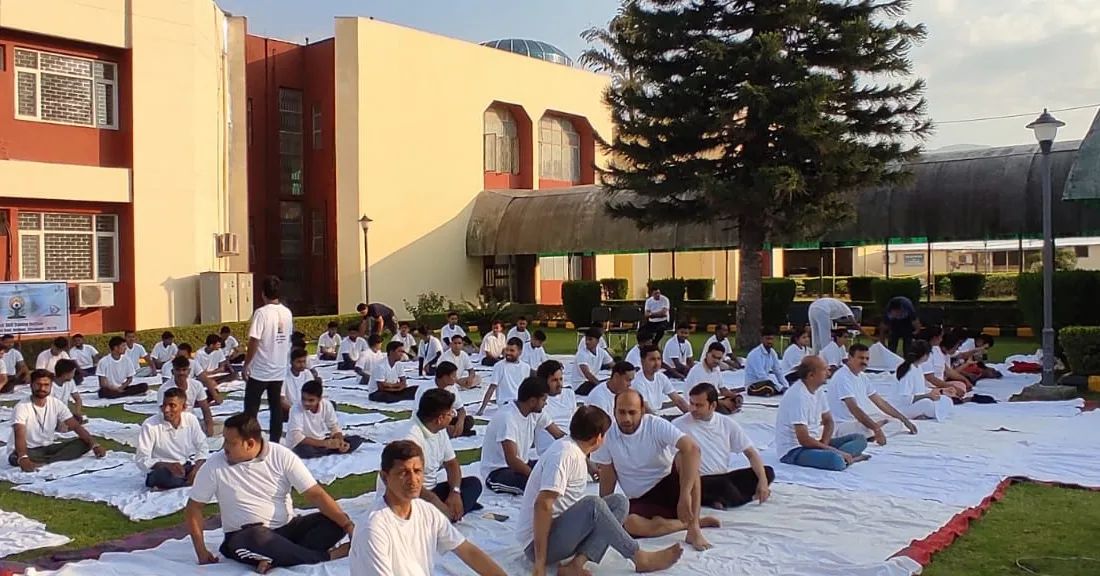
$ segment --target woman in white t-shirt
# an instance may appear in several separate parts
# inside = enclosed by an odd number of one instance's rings
[[[792,342],[786,349],[783,354],[780,363],[780,369],[784,374],[789,375],[793,373],[804,357],[811,353],[809,346],[810,342],[810,335],[801,327],[797,327],[792,335]],[[792,380],[788,377],[788,381]]]
[[[903,363],[897,368],[896,375],[899,386],[894,406],[909,418],[921,418],[941,420],[946,418],[952,407],[952,400],[935,388],[931,388],[926,380],[923,365],[929,361],[930,349],[928,343],[922,340],[917,340],[912,343]]]

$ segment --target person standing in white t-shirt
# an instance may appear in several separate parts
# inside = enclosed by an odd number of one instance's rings
[[[64,404],[52,396],[53,375],[45,370],[36,370],[31,373],[31,397],[16,404],[12,412],[12,431],[7,443],[9,465],[18,467],[24,472],[33,472],[44,464],[77,459],[91,449],[97,458],[105,457],[105,451],[85,429]],[[76,434],[78,438],[54,443],[57,430],[62,427]]]
[[[279,442],[282,436],[284,421],[281,400],[281,387],[285,376],[290,349],[290,336],[293,331],[293,318],[290,310],[280,302],[281,283],[278,277],[270,276],[264,279],[261,290],[264,305],[256,310],[252,317],[248,334],[249,338],[243,373],[246,382],[245,397],[245,412],[254,416],[258,414],[261,400],[266,392],[270,416],[270,437],[273,443]]]
[[[649,297],[644,304],[643,316],[645,321],[645,326],[641,329],[651,335],[654,343],[659,343],[669,326],[670,312],[671,305],[669,299],[661,294],[660,288],[651,287]]]
[[[867,446],[867,438],[862,434],[833,437],[834,424],[823,388],[829,376],[828,367],[822,359],[816,356],[809,356],[802,361],[796,372],[798,379],[781,399],[776,416],[774,447],[776,454],[784,464],[801,466],[841,472],[853,463],[869,459],[863,452]]]
[[[885,419],[876,419],[866,411],[872,408],[864,403],[868,401],[882,413],[898,420],[907,428],[910,434],[917,434],[917,427],[904,415],[878,394],[867,380],[864,372],[869,362],[869,350],[864,344],[853,344],[849,350],[849,358],[844,367],[840,368],[831,378],[827,392],[830,410],[836,423],[837,434],[842,436],[855,433],[859,433],[868,437],[873,436],[876,443],[884,446],[887,441],[883,428],[889,421]]]
[[[693,366],[685,380],[685,389],[690,390],[702,383],[708,383],[714,386],[718,392],[717,409],[719,413],[729,415],[740,410],[743,400],[741,395],[742,389],[730,389],[723,384],[722,371],[721,366],[726,353],[725,349],[720,342],[712,342],[701,361]]]
[[[507,576],[505,571],[487,554],[463,536],[447,517],[434,506],[421,498],[424,488],[424,450],[412,440],[399,440],[390,443],[383,449],[378,481],[387,487],[381,505],[366,513],[351,541],[350,576],[418,576],[435,574],[435,555],[452,552],[479,576]]]
[[[476,415],[482,415],[495,394],[498,407],[502,407],[516,399],[519,386],[523,380],[532,374],[532,368],[527,364],[519,360],[520,350],[523,344],[517,339],[512,339],[505,347],[503,360],[495,365],[489,379],[489,385]]]
[[[690,327],[686,326],[679,326],[676,330],[674,337],[669,339],[665,346],[662,356],[666,372],[670,378],[684,380],[694,363],[694,355],[691,343],[689,339]]]
[[[649,345],[641,349],[642,370],[634,377],[631,387],[639,392],[644,401],[646,413],[657,414],[661,409],[666,399],[670,400],[684,413],[690,411],[690,407],[673,385],[667,375],[661,369],[662,365],[661,352],[655,345]]]
[[[549,567],[572,558],[569,562],[558,567],[558,574],[584,574],[588,562],[600,563],[609,547],[634,563],[636,572],[662,571],[670,567],[681,557],[682,549],[678,543],[658,551],[644,551],[623,526],[629,510],[629,501],[621,494],[610,494],[604,497],[587,494],[588,472],[588,456],[603,445],[611,420],[605,411],[587,405],[578,409],[569,423],[570,436],[554,442],[535,466],[523,495],[516,535],[528,559],[534,563],[534,575],[543,576]]]
[[[501,405],[486,430],[480,466],[480,473],[486,487],[495,492],[517,495],[522,495],[534,462],[527,457],[534,446],[537,431],[545,428],[555,439],[565,435],[543,412],[549,395],[549,387],[545,380],[531,375],[520,384],[517,400],[507,405]]]

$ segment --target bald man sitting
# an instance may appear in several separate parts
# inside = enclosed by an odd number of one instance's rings
[[[817,356],[810,356],[803,359],[796,369],[798,379],[783,397],[777,410],[775,430],[775,449],[781,463],[841,472],[851,464],[870,458],[862,453],[867,448],[867,438],[860,433],[834,437],[834,424],[823,389],[828,377],[829,369],[825,361]]]

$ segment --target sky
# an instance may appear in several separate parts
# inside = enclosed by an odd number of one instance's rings
[[[1083,138],[1100,104],[1100,0],[914,0],[907,20],[926,24],[929,38],[911,54],[916,74],[926,80],[930,115],[937,125],[935,134],[924,144],[927,149],[964,145],[995,146],[1034,143],[1032,133],[1024,127],[1046,107],[1052,110],[1088,106],[1080,110],[1053,113],[1068,125],[1059,133],[1059,141]],[[222,8],[234,14],[248,17],[250,33],[301,42],[332,37],[335,16],[364,16],[473,42],[504,38],[530,38],[552,43],[575,59],[586,46],[579,33],[590,27],[608,23],[620,1],[616,0],[216,0]],[[983,121],[956,121],[1018,114],[1022,117]]]

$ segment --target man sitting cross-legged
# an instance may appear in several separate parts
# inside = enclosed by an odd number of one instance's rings
[[[33,472],[44,464],[77,459],[90,450],[98,457],[103,457],[105,452],[63,403],[52,396],[53,374],[45,370],[33,370],[30,375],[31,397],[16,404],[12,412],[12,432],[7,444],[9,465],[18,467],[25,472]],[[54,443],[56,432],[62,424],[68,430],[76,433],[78,438]]]
[[[97,357],[99,353],[97,349],[91,345],[85,344],[83,335],[78,333],[72,336],[71,346],[68,352],[70,359],[76,362],[78,369],[75,380],[78,385],[82,383],[84,377],[90,377],[95,376]]]
[[[205,389],[199,381],[190,377],[191,368],[186,358],[176,357],[171,361],[173,379],[161,386],[158,392],[158,401],[163,405],[168,390],[179,389],[184,395],[184,411],[190,412],[197,408],[202,412],[205,432],[208,436],[212,436],[214,432],[214,421]]]
[[[789,385],[780,367],[780,361],[774,346],[776,334],[776,329],[765,327],[762,331],[761,343],[747,355],[745,369],[745,383],[748,395],[765,396],[770,396],[783,393]]]
[[[415,399],[417,386],[409,386],[399,366],[404,352],[403,343],[392,341],[386,345],[386,357],[375,363],[371,370],[369,393],[368,398],[373,402],[392,403]]]
[[[154,490],[167,490],[192,485],[196,475],[209,456],[206,436],[196,417],[186,408],[187,394],[179,388],[169,388],[163,392],[161,402],[161,413],[146,419],[141,428],[136,447],[135,462],[139,469],[146,474],[145,486]]]
[[[419,338],[417,348],[417,361],[419,365],[423,370],[423,374],[428,375],[432,375],[443,351],[443,345],[441,341],[433,335],[430,329],[423,325],[419,325],[415,332]]]
[[[215,564],[219,559],[206,548],[203,531],[205,505],[218,502],[224,538],[219,550],[226,557],[255,567],[256,572],[263,574],[273,568],[322,563],[347,556],[350,544],[334,547],[344,537],[353,533],[354,525],[350,518],[313,477],[300,458],[287,448],[264,440],[262,428],[256,418],[246,413],[233,416],[225,421],[223,451],[212,454],[196,476],[185,513],[185,520],[199,564]],[[290,491],[293,487],[320,511],[299,518],[294,515]]]
[[[703,345],[700,360],[707,354],[712,344],[717,343],[721,345],[725,351],[720,365],[722,370],[736,370],[742,368],[741,363],[734,352],[733,347],[729,339],[730,329],[728,324],[720,323],[716,325],[714,334],[709,337]]]
[[[702,503],[720,509],[742,506],[756,498],[762,504],[770,495],[770,484],[774,479],[774,469],[765,465],[751,440],[736,421],[729,417],[716,413],[719,398],[717,389],[711,384],[703,383],[695,386],[688,392],[692,411],[677,418],[672,422],[676,427],[693,438],[699,446],[701,453],[700,464]],[[734,452],[742,452],[750,463],[750,468],[734,470],[730,469],[730,455]]]
[[[501,406],[486,430],[480,466],[480,473],[486,487],[495,492],[517,495],[522,494],[535,462],[527,457],[534,444],[537,430],[545,429],[556,439],[565,435],[542,411],[546,404],[549,393],[548,383],[543,379],[532,376],[525,379],[519,387],[518,399],[514,402]]]
[[[97,365],[97,376],[100,384],[98,396],[102,398],[112,399],[146,394],[148,390],[148,383],[133,384],[133,379],[136,373],[135,363],[129,358],[125,356],[126,342],[122,337],[115,336],[110,339],[108,345],[110,350],[110,354],[102,358]]]
[[[347,327],[347,336],[343,338],[339,346],[339,353],[340,359],[337,366],[337,370],[352,370],[359,360],[361,354],[368,350],[369,345],[365,337],[360,335],[358,323],[353,323]]]
[[[680,394],[674,387],[662,367],[662,358],[660,350],[654,345],[647,345],[641,349],[642,368],[636,375],[631,385],[633,389],[639,392],[645,402],[645,409],[652,414],[656,414],[661,408],[666,399],[671,400],[682,413],[690,412],[690,407]]]
[[[150,354],[155,370],[161,370],[175,358],[178,352],[178,347],[174,340],[174,334],[168,330],[162,333],[161,340],[155,344]]]
[[[690,327],[686,325],[681,325],[676,328],[675,335],[666,342],[662,356],[666,372],[670,378],[685,379],[688,373],[694,364],[694,353],[689,339]]]
[[[458,386],[464,389],[474,388],[480,386],[480,377],[476,372],[472,361],[464,349],[464,342],[461,337],[458,338],[452,338],[447,345],[448,349],[441,354],[436,369],[438,372],[439,366],[444,362],[448,362],[454,365],[457,369],[457,382]]]
[[[642,360],[641,349],[650,345],[654,344],[653,335],[651,332],[640,330],[635,333],[636,344],[626,354],[624,360],[634,366],[636,370],[642,370]]]
[[[615,396],[631,388],[631,382],[635,379],[636,369],[630,362],[622,361],[614,364],[611,370],[611,376],[608,381],[597,386],[585,399],[586,405],[598,407],[610,417],[614,412]]]
[[[583,396],[588,395],[600,382],[598,374],[602,370],[608,369],[613,365],[613,360],[607,350],[599,346],[599,340],[601,333],[600,328],[589,328],[585,335],[584,344],[576,353],[573,366],[571,380],[576,383],[576,393]]]
[[[560,576],[585,575],[587,562],[600,563],[609,548],[614,548],[619,554],[633,562],[637,572],[661,571],[670,567],[681,557],[682,549],[678,543],[658,551],[643,551],[622,525],[628,515],[629,501],[622,494],[610,494],[604,497],[586,494],[588,455],[600,448],[611,425],[611,418],[600,409],[590,406],[578,408],[570,422],[570,437],[555,441],[535,466],[524,493],[520,511],[517,539],[525,548],[526,557],[534,562],[533,575],[538,576],[546,575],[548,567],[570,560],[556,568]]]
[[[282,442],[298,456],[305,459],[314,458],[335,454],[346,454],[354,451],[365,441],[360,436],[343,436],[335,407],[331,401],[323,399],[323,386],[320,381],[310,380],[303,384],[301,390],[301,402],[292,408],[288,422],[287,435]]]
[[[194,359],[203,378],[208,381],[221,382],[227,381],[232,378],[229,362],[225,355],[223,348],[223,342],[220,336],[216,334],[207,334],[204,347],[199,350]]]
[[[515,337],[505,345],[503,360],[495,364],[489,379],[489,385],[476,415],[482,415],[495,394],[498,408],[502,408],[507,404],[516,400],[518,388],[523,380],[532,375],[532,367],[519,359],[522,346],[522,341]]]
[[[422,498],[424,478],[424,452],[416,443],[408,440],[399,440],[389,444],[383,449],[378,481],[387,488],[381,504],[366,514],[352,540],[349,576],[417,576],[434,574],[436,554],[452,552],[479,576],[506,576],[506,572],[485,553],[458,531],[443,513]]]
[[[541,330],[536,330],[532,333],[530,341],[524,343],[520,359],[530,366],[538,366],[550,359],[544,346],[548,336]]]
[[[835,471],[841,471],[851,464],[870,458],[862,453],[867,448],[867,438],[860,433],[833,438],[834,425],[823,388],[828,378],[829,370],[824,360],[817,356],[805,357],[795,372],[799,378],[781,400],[776,416],[775,435],[776,452],[782,463]]]
[[[387,356],[386,352],[382,350],[383,337],[378,334],[374,334],[366,338],[367,345],[367,349],[360,353],[358,360],[354,364],[353,369],[361,378],[360,382],[370,388],[371,386],[371,375],[374,365],[385,360]],[[406,361],[407,350],[403,350],[401,361]]]
[[[281,402],[286,419],[289,420],[289,414],[293,407],[301,404],[301,389],[306,382],[313,381],[322,382],[321,378],[314,369],[308,367],[309,355],[305,348],[294,348],[290,354],[290,364],[283,382]]]
[[[506,337],[503,331],[503,324],[499,321],[494,321],[490,332],[483,337],[480,348],[482,365],[491,367],[496,365],[503,358],[505,345],[508,345],[510,339]],[[516,338],[520,341],[519,350],[522,351],[523,340]]]
[[[341,338],[338,330],[340,325],[335,321],[330,321],[327,325],[326,332],[322,333],[318,338],[317,345],[317,358],[321,361],[334,361],[338,359],[338,353],[341,342]]]
[[[58,337],[53,340],[50,347],[40,352],[36,359],[35,366],[36,369],[43,369],[56,373],[55,366],[58,361],[71,358],[66,351],[69,347],[68,339],[64,337]]]
[[[455,365],[447,361],[443,361],[437,365],[434,377],[434,386],[422,385],[417,387],[414,404],[419,406],[423,396],[428,390],[439,389],[448,391],[455,398],[452,408],[455,413],[454,419],[448,423],[446,430],[450,438],[456,438],[462,436],[473,436],[477,433],[473,430],[475,423],[473,417],[468,415],[463,405],[458,398],[459,386],[457,382],[458,370]],[[453,340],[461,340],[457,338]]]
[[[910,434],[917,434],[917,428],[909,419],[878,394],[867,380],[865,371],[869,362],[869,351],[866,345],[854,344],[849,348],[849,357],[844,366],[835,373],[830,380],[826,395],[829,403],[829,409],[836,423],[837,434],[841,436],[854,433],[858,433],[873,439],[878,445],[885,445],[887,441],[883,428],[889,422],[885,419],[875,419],[864,410],[871,408],[862,402],[869,401],[883,413],[900,421],[908,430]]]
[[[647,413],[642,396],[635,390],[627,390],[616,397],[614,423],[602,447],[591,454],[591,460],[599,466],[600,495],[605,497],[613,493],[617,483],[630,502],[630,510],[623,526],[635,537],[656,537],[687,530],[686,542],[699,551],[712,547],[701,532],[701,527],[719,527],[718,519],[708,517],[700,518],[701,490],[699,471],[700,451],[697,443],[666,420]]]
[[[834,330],[832,334],[832,341],[827,344],[818,352],[818,356],[825,360],[829,367],[832,374],[841,367],[848,356],[847,348],[850,342],[850,337],[848,329],[842,327]]]
[[[741,393],[743,389],[731,389],[724,386],[722,379],[722,364],[727,352],[721,343],[713,342],[709,346],[701,360],[691,368],[685,381],[685,389],[690,390],[702,383],[708,383],[714,386],[718,393],[717,410],[723,414],[732,414],[740,410],[743,400]]]
[[[76,388],[75,376],[78,370],[76,363],[70,359],[61,359],[55,365],[54,381],[50,394],[67,406],[72,401],[73,407],[69,409],[78,421],[84,422],[82,397]]]

